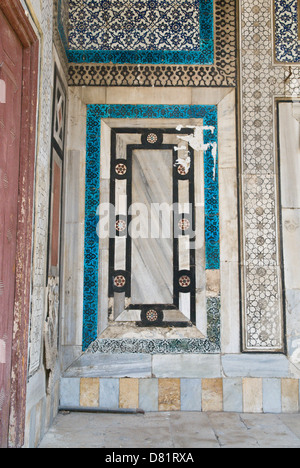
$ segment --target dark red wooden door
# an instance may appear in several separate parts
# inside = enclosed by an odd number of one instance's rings
[[[22,92],[22,45],[4,16],[0,10],[0,447],[6,447],[9,421],[12,340],[14,311],[15,285],[16,253],[18,210],[18,196],[20,153],[21,108]]]

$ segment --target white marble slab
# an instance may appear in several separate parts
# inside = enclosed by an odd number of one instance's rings
[[[189,319],[190,319],[190,293],[179,293],[179,308],[183,315]]]
[[[133,354],[103,355],[98,354],[84,354],[68,368],[63,377],[82,377],[87,378],[92,377],[99,378],[103,377],[130,378],[146,378],[151,377],[151,355]]]
[[[300,209],[282,209],[283,248],[284,252],[284,262],[285,284],[287,289],[300,289],[300,265],[299,256],[300,234]]]
[[[154,355],[152,368],[153,376],[159,378],[221,378],[221,364],[219,355],[174,355],[172,356],[168,355]]]
[[[189,270],[190,266],[190,240],[189,236],[179,236],[178,241],[178,253],[179,253],[178,257],[179,263],[179,270]]]
[[[116,237],[115,240],[115,270],[126,270],[126,237]]]
[[[279,104],[279,133],[280,138],[279,140],[281,184],[281,198],[282,206],[286,208],[300,208],[300,186],[299,182],[300,166],[300,148],[299,144],[300,138],[300,128],[299,123],[293,116],[293,104],[289,102]]]
[[[116,179],[115,184],[115,209],[116,215],[122,215],[126,216],[127,214],[127,181],[125,180]]]
[[[132,239],[132,304],[173,304],[173,238],[149,238],[149,213],[153,217],[158,217],[154,220],[159,224],[159,212],[150,209],[153,203],[172,205],[172,151],[135,150],[133,154],[132,171],[132,201],[133,205],[141,204],[141,211],[136,210],[136,217],[131,226],[137,226],[142,228],[141,237]],[[172,233],[171,215],[167,232]],[[132,231],[131,236],[139,236],[137,232]]]

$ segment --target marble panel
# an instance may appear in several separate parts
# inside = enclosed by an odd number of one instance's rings
[[[153,364],[152,371],[154,376],[161,378],[175,377],[188,378],[203,378],[207,377],[216,378],[221,376],[220,359],[219,355],[189,355],[165,356],[153,355]]]
[[[189,270],[190,268],[190,240],[189,236],[179,236],[178,241],[178,260],[179,270]]]
[[[119,379],[100,379],[100,407],[112,410],[119,408]]]
[[[139,383],[139,407],[146,412],[154,412],[158,411],[158,379],[141,379]]]
[[[281,379],[263,379],[263,407],[264,413],[281,413]]]
[[[107,293],[108,289],[108,284],[109,280],[108,275],[108,269],[107,269],[109,254],[108,250],[100,249],[99,252],[99,265],[98,276],[101,280],[99,283],[99,297],[98,301],[99,313],[98,329],[99,333],[106,329],[108,322],[108,313],[107,313],[109,306],[109,302]]]
[[[85,188],[80,174],[84,173],[85,165],[83,156],[81,152],[76,150],[70,150],[65,157],[65,169],[68,176],[65,183],[65,197],[64,201],[65,205],[65,223],[74,222],[84,222],[84,201]]]
[[[300,172],[300,152],[299,148],[300,134],[300,125],[294,115],[293,102],[281,102],[278,104],[279,114],[279,145],[281,184],[281,201],[283,208],[300,208],[300,187],[298,181],[298,175]]]
[[[158,394],[158,405],[159,411],[180,411],[180,379],[159,379]]]
[[[139,408],[139,379],[125,379],[121,378],[119,384],[119,407],[125,409],[135,409]]]
[[[170,104],[191,105],[193,88],[180,88],[176,87],[168,88],[159,87],[147,89],[147,93],[144,88],[130,87],[125,89],[121,87],[108,87],[107,89],[106,104],[147,104],[151,105],[156,104]],[[195,104],[203,101],[199,100]]]
[[[261,355],[253,354],[255,355],[247,354],[228,354],[221,357],[223,373],[228,377],[239,377],[243,376],[252,377],[263,377],[267,378],[276,377],[289,377],[289,362],[286,356],[282,355],[277,355],[267,354]]]
[[[220,270],[206,270],[206,292],[207,296],[219,296],[220,294]]]
[[[288,354],[290,357],[293,363],[299,366],[300,362],[300,290],[292,290],[286,289],[285,293],[286,299],[286,317],[287,339]]]
[[[286,289],[300,289],[300,262],[297,256],[295,256],[300,244],[300,209],[282,209],[283,249],[284,255],[284,277]]]
[[[129,309],[131,310],[125,310],[116,318],[114,319],[117,321],[122,321],[126,322],[131,321],[133,322],[140,321],[141,315],[141,310],[135,310]]]
[[[151,376],[151,355],[133,354],[123,354],[119,355],[103,354],[95,354],[85,353],[66,370],[64,376],[67,377],[88,377],[92,378],[96,377],[103,378],[126,378],[147,378]]]
[[[179,293],[179,308],[183,315],[184,314],[189,320],[190,318],[190,293]]]
[[[221,325],[221,340],[223,353],[240,353],[240,299],[239,266],[239,262],[221,262],[220,274],[221,284],[221,312],[222,316]]]
[[[242,387],[242,378],[236,378],[234,379],[223,379],[223,408],[225,412],[234,412],[241,413],[243,410]]]
[[[172,231],[171,216],[169,222],[169,238],[132,238],[132,303],[137,304],[173,304],[173,243],[170,237]],[[133,154],[133,177],[132,204],[143,204],[146,216],[139,217],[144,236],[148,235],[149,225],[149,212],[153,218],[157,211],[152,209],[152,204],[165,204],[172,205],[172,155],[170,151],[135,150]],[[160,225],[159,217],[154,221]]]
[[[78,378],[63,378],[61,379],[60,390],[60,406],[62,407],[66,407],[79,406],[80,398],[80,379]]]
[[[110,126],[106,124],[105,120],[101,120],[101,142],[100,155],[101,153],[100,162],[100,176],[101,180],[109,180],[110,178],[110,154],[111,134],[111,130]]]
[[[235,168],[227,168],[225,169],[220,169],[219,174],[220,184],[219,182],[220,198],[220,255],[221,261],[233,261],[237,262],[239,258],[238,246],[239,244],[238,234],[237,191],[237,174]]]
[[[127,197],[126,184],[126,180],[118,180],[118,178],[115,182],[115,207],[116,215],[127,215]]]
[[[202,411],[202,386],[201,379],[181,379],[181,411]]]
[[[205,413],[209,411],[218,412],[223,411],[223,383],[221,378],[216,379],[202,379],[202,409]]]
[[[190,204],[189,193],[189,183],[188,179],[183,181],[178,181],[178,195],[179,213],[189,213]]]
[[[100,383],[98,378],[81,378],[80,381],[80,406],[83,407],[99,407],[99,393]]]
[[[115,263],[114,261],[115,269],[116,271],[121,270],[126,270],[126,237],[115,237]]]
[[[124,312],[125,306],[125,293],[123,292],[121,293],[115,293],[114,296],[114,307],[113,314],[114,320],[115,320],[119,319],[120,315],[123,315],[125,311]]]
[[[262,378],[243,378],[243,411],[246,413],[261,413],[263,410],[263,399],[262,382]]]
[[[66,346],[75,345],[80,345],[82,341],[82,326],[83,322],[82,313],[83,291],[81,286],[83,282],[84,260],[83,244],[84,242],[84,227],[83,223],[67,223],[64,227],[64,236],[65,240],[64,257],[63,284],[62,304],[64,309],[62,337],[62,344]]]
[[[281,383],[282,393],[282,412],[287,413],[297,413],[299,410],[299,379],[282,379]]]
[[[236,116],[235,91],[231,90],[219,101],[218,108],[218,130],[219,152],[219,169],[228,168],[237,168],[237,155],[236,132]]]

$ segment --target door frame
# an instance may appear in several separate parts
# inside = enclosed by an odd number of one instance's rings
[[[36,127],[37,97],[39,62],[39,41],[29,20],[19,0],[0,0],[0,9],[23,46],[22,99],[20,149],[20,161],[18,207],[15,285],[15,295],[13,315],[14,329],[12,339],[12,350],[10,405],[10,420],[5,422],[7,426],[7,434],[0,438],[0,446],[21,447],[24,443],[24,437],[26,405],[27,364],[28,350],[28,336],[30,308],[31,262],[33,226],[34,182],[36,143]]]

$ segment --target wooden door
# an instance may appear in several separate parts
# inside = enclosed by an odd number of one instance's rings
[[[0,11],[0,137],[0,447],[7,446],[10,401],[12,336],[13,332],[16,268],[17,229],[18,225],[18,198],[20,154],[21,113],[22,91],[22,79],[23,49],[21,43],[2,12]]]

